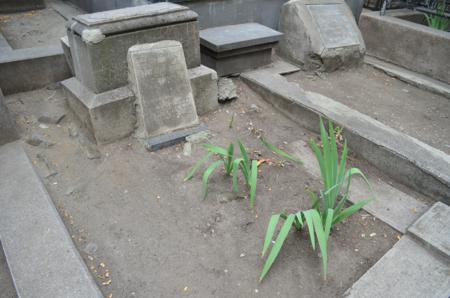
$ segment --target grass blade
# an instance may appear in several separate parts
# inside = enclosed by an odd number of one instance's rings
[[[280,156],[292,161],[296,162],[300,164],[303,164],[303,162],[299,159],[291,155],[280,149],[274,145],[270,143],[262,137],[260,138],[261,142],[271,151],[275,153]]]
[[[232,142],[229,146],[227,153],[226,163],[225,168],[226,166],[226,171],[227,175],[231,175],[230,174],[232,170],[232,166],[234,155],[234,145]]]
[[[309,210],[302,212],[308,227],[308,231],[310,238],[311,244],[313,248],[314,251],[316,247],[315,244],[315,234],[313,222],[312,217],[312,210],[316,211],[317,213],[317,211],[313,209],[311,210]]]
[[[239,141],[238,142],[241,154],[242,157],[244,162],[244,166],[245,166],[248,174],[250,171],[250,159],[247,151],[243,144]]]
[[[266,232],[263,249],[262,252],[262,257],[266,254],[267,250],[269,247],[273,238],[273,236],[275,232],[276,227],[280,219],[280,214],[274,214],[276,215],[272,215]]]
[[[349,217],[360,210],[362,208],[371,201],[369,200],[362,200],[345,209],[341,212],[338,213],[333,220],[333,225],[337,224],[342,221]]]
[[[228,151],[225,149],[221,147],[212,145],[210,144],[204,144],[203,147],[208,150],[208,151],[213,153],[218,154],[222,157],[225,158],[228,156]]]
[[[218,167],[223,163],[222,159],[211,164],[204,173],[203,178],[203,190],[204,196],[203,194],[203,199],[205,199],[207,195],[208,183],[209,177],[214,171]]]
[[[249,180],[250,190],[250,208],[253,209],[256,192],[257,182],[258,168],[258,164],[257,160],[253,160],[252,162],[251,171],[251,175]]]
[[[240,166],[240,165],[243,161],[242,157],[237,159],[235,159],[232,164],[232,170],[233,188],[233,192],[237,193],[238,191],[238,170]]]
[[[184,181],[190,180],[194,175],[201,165],[207,161],[212,155],[212,153],[208,153],[208,154],[198,161],[189,171],[184,179]]]
[[[274,262],[278,255],[284,242],[287,237],[292,225],[295,218],[295,214],[290,214],[285,221],[272,248],[263,268],[263,270],[260,277],[260,281],[264,278]]]

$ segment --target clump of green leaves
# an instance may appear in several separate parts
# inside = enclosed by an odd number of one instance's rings
[[[436,29],[441,30],[448,31],[450,28],[450,19],[445,16],[445,0],[442,0],[437,3],[436,12],[435,14],[427,14],[425,15],[428,25],[429,26]]]
[[[357,168],[346,169],[348,150],[346,140],[344,143],[341,156],[339,161],[338,148],[336,138],[336,132],[331,121],[329,122],[328,133],[323,123],[322,119],[320,119],[320,126],[322,150],[318,144],[312,140],[308,143],[314,152],[319,164],[324,189],[317,194],[310,191],[308,192],[312,201],[312,205],[311,209],[291,214],[282,213],[273,215],[270,220],[265,237],[262,255],[263,257],[268,252],[274,237],[279,222],[284,221],[267,258],[260,277],[260,281],[265,277],[276,259],[289,232],[293,225],[298,232],[306,226],[309,234],[312,247],[315,251],[316,245],[316,238],[321,252],[323,268],[324,278],[326,278],[328,266],[328,251],[327,247],[330,233],[334,226],[352,215],[358,211],[370,201],[368,200],[363,200],[349,207],[345,208],[349,196],[349,192],[352,176],[356,175],[360,175],[366,182],[370,186],[364,174]]]
[[[190,180],[201,166],[207,162],[213,155],[217,155],[220,159],[214,162],[208,166],[203,175],[203,198],[206,198],[207,194],[209,178],[214,171],[223,165],[226,176],[232,176],[233,188],[233,192],[238,192],[238,181],[239,173],[242,173],[246,185],[249,191],[249,202],[250,208],[254,207],[257,185],[258,175],[258,171],[261,161],[251,158],[247,148],[238,140],[239,155],[235,157],[235,147],[233,143],[230,144],[227,149],[209,144],[202,145],[208,152],[208,154],[197,162],[189,171],[184,180],[185,181]],[[273,152],[287,159],[299,162],[299,160],[291,156],[262,138],[261,139],[262,143]]]

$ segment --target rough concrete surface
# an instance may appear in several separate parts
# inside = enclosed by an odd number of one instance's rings
[[[2,92],[0,88],[0,146],[6,143],[11,142],[19,138],[19,134],[18,136],[15,126],[15,123],[11,118],[9,110],[5,103],[4,97]]]
[[[218,109],[218,78],[217,74],[214,70],[202,65],[195,68],[188,69],[188,73],[191,87],[193,95],[195,102],[197,113],[200,116]]]
[[[137,45],[131,47],[128,52],[129,79],[131,87],[136,97],[136,103],[138,122],[138,135],[143,138],[154,137],[180,129],[184,129],[197,125],[199,122],[183,51],[182,45],[179,41],[167,40],[154,43]]]
[[[327,74],[300,72],[287,76],[288,80],[299,83],[302,88],[325,95],[365,114],[395,129],[418,139],[450,155],[450,101],[446,98],[415,87],[389,76],[384,73],[366,65],[361,68]]]
[[[386,16],[380,16],[378,12],[368,12],[361,15],[359,23],[367,48],[367,54],[375,57],[440,80],[448,84],[450,83],[450,55],[448,55],[448,49],[450,46],[450,33],[443,30],[438,30],[433,28],[395,17],[397,10],[390,10]]]
[[[0,3],[0,13],[11,13],[19,11],[24,11],[37,9],[41,9],[45,7],[45,1],[43,0],[2,0]]]
[[[390,251],[371,268],[346,292],[345,297],[364,298],[382,297],[391,298],[415,298],[428,297],[433,298],[448,297],[450,293],[450,259],[433,254],[419,243],[409,236],[404,236],[394,246]]]
[[[45,9],[13,14],[0,15],[0,29],[10,45],[14,49],[48,46],[59,46],[59,39],[66,34],[65,26],[66,20],[53,9],[51,8],[47,8]]]
[[[6,260],[1,242],[0,243],[0,293],[0,297],[3,298],[17,298],[17,294],[15,290],[14,286]]]
[[[287,81],[284,77],[266,70],[257,70],[240,75],[253,89],[257,91],[269,102],[288,117],[303,126],[314,131],[318,130],[319,115],[326,117],[344,128],[344,133],[351,148],[365,159],[400,182],[435,199],[450,202],[450,156],[420,141],[383,124],[368,116],[321,94],[304,90],[299,84]]]
[[[331,235],[329,251],[330,261],[327,283],[323,282],[320,258],[312,250],[305,234],[292,233],[266,280],[260,285],[257,281],[263,265],[260,255],[265,231],[270,215],[283,209],[291,211],[307,208],[311,202],[303,188],[319,189],[320,185],[316,179],[300,167],[281,160],[263,148],[256,136],[262,132],[272,143],[281,146],[299,139],[306,140],[314,136],[277,112],[243,84],[237,80],[239,99],[201,118],[211,131],[211,143],[224,146],[239,138],[249,149],[252,156],[270,159],[271,163],[262,164],[254,211],[248,210],[248,201],[242,198],[247,193],[241,180],[238,196],[231,192],[231,181],[218,172],[212,175],[207,200],[202,200],[201,172],[188,182],[182,181],[189,168],[206,154],[201,145],[193,142],[191,155],[184,155],[181,145],[150,153],[136,140],[132,138],[97,148],[101,151],[101,158],[89,160],[78,141],[79,134],[73,127],[70,113],[60,124],[43,129],[34,121],[21,121],[21,115],[32,107],[27,103],[45,100],[48,90],[18,94],[7,98],[8,105],[18,120],[22,131],[44,132],[55,145],[47,149],[25,145],[26,149],[39,172],[45,174],[42,163],[36,154],[45,155],[58,174],[43,179],[84,260],[96,278],[105,296],[125,297],[299,297],[339,297],[396,242],[398,232],[362,211],[335,229]],[[252,105],[259,106],[258,112],[250,109]],[[234,114],[233,129],[228,128]],[[59,90],[55,98],[61,98],[62,94]]]
[[[98,298],[103,297],[75,247],[44,186],[23,149],[21,141],[0,146],[0,164],[2,165],[0,173],[0,199],[2,208],[0,212],[0,231],[3,248],[13,281],[19,297],[49,297]]]
[[[446,258],[450,259],[450,239],[449,235],[450,227],[450,207],[442,203],[439,202],[434,205],[408,229],[408,232],[422,241],[426,246],[434,248],[437,252],[442,254]]]

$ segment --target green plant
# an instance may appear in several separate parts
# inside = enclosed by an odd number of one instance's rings
[[[366,205],[371,200],[363,200],[345,209],[345,205],[348,199],[352,176],[359,175],[363,178],[370,187],[369,183],[363,173],[357,168],[346,169],[347,158],[348,150],[346,140],[344,143],[340,161],[336,139],[336,132],[331,121],[329,123],[328,134],[322,120],[320,118],[320,130],[322,146],[322,151],[320,145],[311,140],[309,143],[311,148],[314,152],[319,164],[324,190],[317,194],[308,190],[312,203],[311,209],[291,214],[282,213],[273,215],[270,220],[265,237],[262,253],[262,257],[266,255],[272,242],[278,223],[284,221],[267,258],[260,277],[260,281],[265,277],[277,257],[286,238],[292,226],[299,231],[307,225],[311,244],[315,251],[316,246],[316,238],[320,249],[322,258],[324,278],[326,279],[328,264],[328,255],[327,248],[330,232],[334,226],[352,215]]]
[[[447,31],[450,27],[450,19],[448,19],[445,15],[445,0],[442,0],[437,3],[436,12],[435,14],[427,14],[425,15],[428,25],[429,26],[436,29],[441,30]]]

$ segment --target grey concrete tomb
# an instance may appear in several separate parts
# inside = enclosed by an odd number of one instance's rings
[[[195,126],[199,123],[182,47],[181,42],[168,40],[149,44],[135,45],[129,49],[128,53],[129,75],[130,84],[136,96],[137,113],[138,121],[138,137],[145,138],[155,137],[175,131]]]
[[[247,23],[241,24],[217,27],[201,30],[200,35],[202,63],[216,70],[219,76],[229,75],[235,73],[240,73],[246,70],[255,68],[266,65],[271,63],[271,58],[272,48],[276,45],[282,34],[279,32],[257,23]]]
[[[136,44],[149,43],[170,39],[180,41],[183,46],[186,63],[189,68],[200,66],[200,58],[198,28],[197,14],[185,7],[170,3],[156,3],[158,4],[147,5],[76,16],[68,26],[68,37],[73,59],[75,75],[80,82],[95,93],[100,93],[127,85],[127,52],[130,47]]]
[[[279,30],[284,33],[279,45],[280,54],[297,64],[301,64],[306,69],[316,69],[321,68],[326,71],[332,71],[338,68],[355,65],[361,63],[365,53],[365,45],[353,15],[346,3],[342,0],[292,0],[283,5],[280,18]]]

